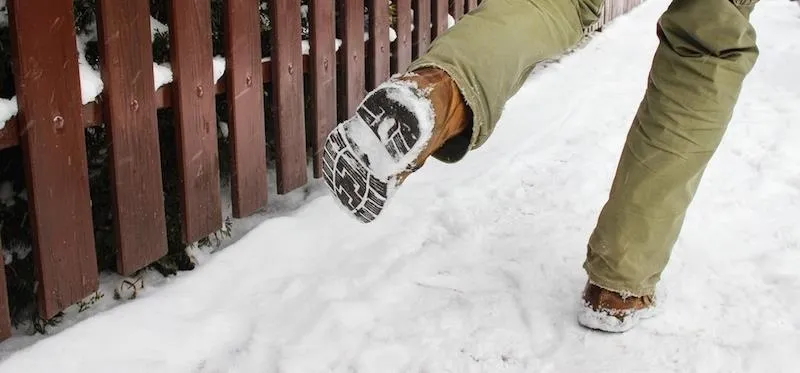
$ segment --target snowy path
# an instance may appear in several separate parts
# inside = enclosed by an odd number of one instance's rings
[[[584,49],[536,74],[511,102],[494,138],[458,165],[431,163],[408,180],[382,218],[366,227],[346,217],[317,185],[301,209],[263,222],[235,244],[218,253],[204,265],[125,304],[105,311],[14,353],[5,350],[0,372],[383,372],[794,372],[800,361],[800,126],[800,6],[785,0],[763,0],[754,15],[763,54],[747,83],[731,127],[704,180],[661,286],[667,297],[660,316],[621,336],[586,331],[574,321],[578,298],[586,277],[581,267],[587,238],[606,195],[622,142],[641,95],[655,43],[654,22],[667,5],[665,0],[651,0],[617,21]],[[26,342],[20,335],[1,348]]]

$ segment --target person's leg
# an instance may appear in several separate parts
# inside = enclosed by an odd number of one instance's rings
[[[696,191],[707,164],[720,143],[738,98],[743,82],[758,57],[755,32],[748,19],[756,0],[674,0],[658,22],[657,33],[660,43],[656,50],[645,94],[628,134],[609,195],[590,238],[584,267],[589,277],[589,284],[584,293],[585,307],[578,321],[587,326],[612,331],[626,330],[634,325],[638,318],[635,312],[624,315],[620,311],[649,308],[655,287],[667,263],[682,226],[687,209]],[[609,301],[616,293],[619,302]],[[602,319],[603,314],[616,316]]]
[[[353,117],[336,127],[329,137],[324,150],[324,173],[326,182],[342,206],[363,222],[370,222],[379,215],[396,187],[431,155],[442,161],[452,163],[459,161],[469,150],[481,146],[490,136],[507,100],[516,92],[537,63],[562,53],[579,41],[583,35],[582,29],[599,17],[601,0],[485,0],[478,8],[468,14],[434,41],[428,51],[413,62],[406,73],[385,83],[368,94]]]

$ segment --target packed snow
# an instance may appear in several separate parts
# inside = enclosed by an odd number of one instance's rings
[[[118,302],[108,298],[121,278],[107,274],[101,287],[107,296],[87,313],[70,312],[50,336],[27,336],[20,331],[0,346],[0,373],[70,372],[530,372],[795,372],[800,362],[800,184],[800,125],[800,73],[800,8],[788,0],[762,0],[753,15],[762,55],[747,81],[725,139],[708,168],[659,289],[665,295],[658,315],[625,334],[607,334],[584,329],[576,323],[580,292],[586,280],[582,267],[586,242],[608,192],[619,152],[643,91],[656,41],[653,24],[667,5],[667,0],[649,0],[599,33],[583,48],[536,72],[509,104],[491,140],[455,166],[432,161],[405,182],[378,221],[362,225],[339,210],[319,180],[289,195],[272,198],[269,213],[236,222],[233,242],[212,255],[198,255],[199,268],[167,280],[148,272],[136,299]]]

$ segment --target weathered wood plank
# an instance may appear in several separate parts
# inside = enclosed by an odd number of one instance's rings
[[[111,182],[113,198],[113,210],[117,255],[117,271],[125,275],[129,275],[155,261],[167,253],[167,243],[159,144],[154,94],[154,86],[150,40],[150,16],[148,0],[130,0],[123,2],[111,0],[98,0],[99,47],[102,64],[101,72],[104,83],[103,105],[109,133]]]
[[[322,150],[328,134],[337,123],[336,102],[336,62],[335,39],[335,10],[334,3],[329,0],[310,0],[309,4],[310,10],[310,23],[311,31],[310,44],[311,48],[310,87],[312,91],[312,118],[311,122],[313,130],[313,160],[314,178],[322,177]]]
[[[12,0],[9,4],[14,75],[19,107],[18,121],[24,157],[34,251],[34,263],[38,286],[39,311],[42,317],[49,318],[96,290],[98,279],[90,204],[86,150],[81,114],[80,88],[71,0]]]
[[[392,73],[404,72],[412,61],[412,27],[411,4],[411,0],[396,0],[396,26],[397,38],[394,44],[392,63]]]
[[[389,28],[390,22],[388,4],[386,0],[369,0],[369,31],[368,56],[367,61],[368,65],[366,90],[370,91],[382,83],[389,77],[390,71],[390,53]]]
[[[216,122],[212,68],[210,9],[209,0],[172,0],[170,11],[170,55],[174,77],[172,97],[174,108],[178,147],[179,176],[181,192],[182,234],[185,243],[192,243],[211,234],[222,226]]]
[[[339,121],[344,120],[354,114],[365,94],[365,68],[364,57],[365,53],[364,32],[364,0],[342,0],[340,12],[342,21],[343,39],[342,51],[340,55],[342,68],[341,82],[340,86],[343,94],[339,115]]]
[[[447,30],[448,22],[448,11],[449,7],[448,0],[433,0],[432,9],[433,26],[431,32],[431,38],[432,40],[443,34]]]
[[[455,20],[457,21],[461,19],[463,17],[465,8],[464,9],[465,4],[464,0],[453,0],[453,5],[452,3],[451,11]]]
[[[467,0],[467,7],[466,11],[468,12],[473,10],[477,8],[478,6],[478,0]]]
[[[303,64],[301,44],[300,3],[295,0],[277,0],[272,2],[270,8],[272,23],[272,58],[273,102],[272,109],[275,123],[277,159],[277,188],[280,195],[302,186],[307,183],[307,162],[303,84]]]
[[[249,0],[227,0],[225,12],[225,35],[227,90],[227,97],[229,114],[232,172],[232,215],[237,218],[248,216],[266,206],[268,196],[265,123],[261,60],[260,21],[257,1]]]
[[[413,51],[413,58],[417,58],[426,53],[431,41],[431,0],[414,0],[413,4],[414,16],[414,26],[412,47]]]

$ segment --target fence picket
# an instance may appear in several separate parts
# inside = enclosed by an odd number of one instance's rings
[[[147,0],[130,0],[123,2],[111,0],[99,0],[98,5],[98,25],[99,39],[105,41],[99,45],[102,67],[101,71],[104,84],[104,108],[110,142],[111,184],[114,201],[113,210],[117,255],[117,271],[125,275],[129,275],[161,257],[167,253],[166,229],[158,134],[155,108],[152,49],[148,44],[150,37],[150,14]]]
[[[432,40],[443,34],[448,28],[448,20],[449,0],[433,0],[432,9],[433,26],[431,32],[431,40]]]
[[[414,15],[413,48],[413,58],[417,58],[427,52],[431,39],[431,0],[414,0]]]
[[[262,78],[259,3],[251,0],[227,0],[225,11],[225,44],[228,111],[229,115],[232,173],[231,177],[232,211],[234,217],[239,218],[250,215],[266,205],[268,193],[264,103]]]
[[[397,38],[393,46],[393,57],[391,61],[392,65],[392,73],[404,72],[410,64],[412,60],[411,38],[412,32],[411,0],[396,0],[396,28]]]
[[[277,187],[279,195],[303,186],[307,181],[307,163],[303,91],[303,59],[301,47],[300,3],[295,0],[278,0],[271,3],[272,28],[272,60],[273,103],[272,108],[275,125],[277,157]]]
[[[340,103],[339,120],[344,120],[354,114],[358,105],[365,95],[365,71],[364,56],[365,52],[364,33],[364,0],[343,0],[340,7],[342,24],[340,26],[343,37],[342,53],[340,53],[342,68],[341,82],[340,87],[344,96]]]
[[[478,0],[467,0],[467,7],[466,11],[469,12],[477,8],[478,6]]]
[[[9,3],[10,22],[14,75],[19,108],[18,120],[23,150],[34,248],[34,263],[38,286],[39,310],[42,317],[49,318],[96,290],[98,278],[90,203],[86,149],[81,114],[80,87],[71,0],[14,0]]]
[[[181,190],[182,231],[184,243],[191,243],[209,235],[221,227],[222,223],[220,193],[216,121],[212,67],[210,12],[210,0],[172,0],[170,11],[170,54],[174,76],[172,100],[174,106],[177,131],[179,174]]]
[[[454,0],[451,9],[453,16],[456,21],[460,20],[463,17],[464,13],[464,8],[465,4],[464,0]]]
[[[367,72],[368,76],[366,90],[372,90],[387,79],[390,73],[390,59],[389,52],[390,48],[389,33],[389,28],[390,24],[388,4],[386,0],[369,0],[369,46],[367,62],[368,66]]]
[[[336,62],[335,39],[335,10],[333,1],[327,0],[310,0],[309,4],[310,10],[310,25],[311,29],[310,44],[311,49],[310,53],[312,62],[310,73],[310,84],[313,96],[312,103],[312,125],[314,136],[312,145],[314,177],[318,178],[322,176],[322,160],[321,156],[323,147],[328,134],[337,123],[336,104]]]

